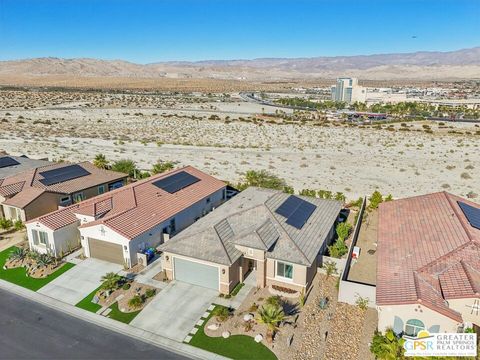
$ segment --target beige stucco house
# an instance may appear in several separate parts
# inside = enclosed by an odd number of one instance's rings
[[[379,320],[378,327],[381,331],[391,327],[398,334],[416,336],[420,330],[425,329],[431,332],[456,332],[474,326],[480,326],[480,205],[446,192],[441,192],[388,202],[380,205],[377,256],[377,279],[376,300]]]
[[[217,290],[226,295],[247,276],[254,276],[258,287],[274,286],[278,289],[286,288],[299,292],[308,290],[316,273],[326,246],[333,240],[335,225],[343,204],[337,201],[290,195],[279,191],[250,187],[242,192],[159,247],[162,252],[162,264],[168,278],[183,281]]]
[[[27,221],[58,209],[107,192],[113,189],[123,186],[126,182],[127,175],[120,173],[97,168],[87,161],[78,164],[62,163],[56,163],[27,170],[0,180],[0,198],[1,216],[13,220]]]

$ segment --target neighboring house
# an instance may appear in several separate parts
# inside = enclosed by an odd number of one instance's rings
[[[156,246],[193,223],[226,200],[226,184],[192,167],[188,166],[183,168],[154,176],[43,216],[26,224],[30,247],[38,252],[47,252],[59,256],[81,244],[84,249],[85,256],[97,258],[131,267],[137,263],[137,253]]]
[[[0,203],[4,217],[8,219],[26,221],[56,210],[60,207],[64,207],[106,192],[124,185],[126,181],[127,175],[121,173],[100,169],[88,162],[83,162],[78,164],[62,163],[57,163],[28,170],[0,180]]]
[[[6,155],[0,154],[0,179],[12,176],[31,169],[48,165],[53,163],[46,160],[41,160],[31,159],[24,155],[20,156],[16,156]]]
[[[298,292],[308,289],[321,263],[321,257],[334,236],[335,225],[343,204],[337,201],[290,195],[280,191],[250,187],[237,195],[217,209],[159,247],[162,252],[162,264],[168,278],[182,281],[217,290],[221,293],[227,294],[247,276],[255,276],[258,288],[273,285],[291,289]]]
[[[445,192],[441,192],[388,202],[380,204],[379,213],[378,244],[377,253],[377,279],[376,298],[379,320],[378,329],[383,331],[390,326],[398,334],[414,336],[423,328],[431,332],[455,332],[473,324],[480,325],[480,205]]]

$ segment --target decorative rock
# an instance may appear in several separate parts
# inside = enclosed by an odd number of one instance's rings
[[[222,337],[225,338],[225,339],[230,337],[230,335],[231,335],[229,331],[225,331],[222,333]]]
[[[261,334],[257,334],[254,339],[255,341],[255,342],[259,343],[263,340],[263,336]]]
[[[98,304],[99,300],[99,297],[97,295],[93,295],[95,296],[93,297],[91,302],[97,304]]]
[[[213,323],[215,324],[211,324],[207,326],[208,331],[209,330],[213,330],[212,331],[218,330],[219,326],[220,328],[219,324]]]
[[[253,320],[253,315],[251,314],[246,314],[243,316],[243,320],[246,322]]]

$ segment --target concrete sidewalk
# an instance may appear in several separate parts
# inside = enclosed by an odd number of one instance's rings
[[[193,347],[183,343],[168,339],[164,337],[137,328],[81,309],[27,289],[0,279],[0,288],[15,294],[39,303],[74,317],[97,325],[115,332],[126,335],[131,337],[157,346],[187,357],[194,359],[226,360],[228,358],[215,354],[211,353],[201,349]]]

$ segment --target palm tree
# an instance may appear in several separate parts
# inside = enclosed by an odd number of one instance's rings
[[[103,282],[101,286],[103,288],[101,289],[112,291],[117,289],[119,281],[121,280],[121,276],[113,272],[110,272],[102,276],[101,281]]]
[[[258,311],[258,317],[257,319],[259,323],[264,323],[267,327],[267,341],[272,343],[274,334],[278,329],[279,325],[286,317],[282,307],[280,306],[276,306],[272,304],[267,304],[261,307]]]
[[[104,169],[108,169],[109,167],[109,162],[106,158],[104,154],[99,153],[99,154],[96,155],[94,160],[93,163],[97,168]]]

